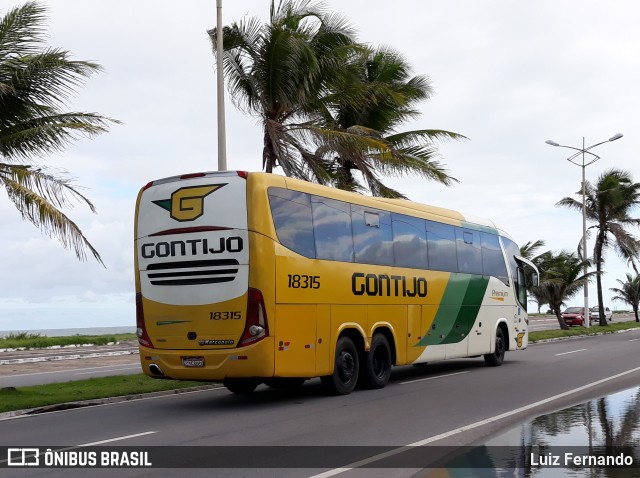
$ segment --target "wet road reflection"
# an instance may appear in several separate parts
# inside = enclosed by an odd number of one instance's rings
[[[548,478],[564,477],[587,478],[617,478],[640,477],[640,386],[538,417],[493,438],[482,445],[473,447],[467,447],[445,461],[438,470],[427,470],[415,476],[430,477],[497,477]]]

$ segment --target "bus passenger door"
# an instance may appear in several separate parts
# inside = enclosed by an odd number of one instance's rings
[[[276,328],[275,337],[276,341],[275,356],[275,376],[282,377],[315,377],[316,331],[317,309],[316,305],[309,305],[277,304],[276,309]]]
[[[472,328],[469,334],[468,345],[468,350],[467,352],[469,356],[474,356],[488,353],[490,351],[496,322],[496,318],[493,316],[497,308],[495,307],[487,307],[476,319],[472,325]]]

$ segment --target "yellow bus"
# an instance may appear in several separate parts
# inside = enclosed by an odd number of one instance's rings
[[[333,394],[348,394],[357,386],[382,389],[387,383],[394,365],[418,364],[452,358],[482,356],[489,366],[501,365],[506,351],[527,348],[528,328],[525,266],[531,267],[537,277],[535,266],[521,256],[514,241],[490,221],[468,217],[451,210],[406,201],[368,197],[272,174],[236,171],[197,173],[156,180],[144,186],[137,197],[135,221],[135,269],[137,332],[142,369],[150,377],[181,380],[219,381],[234,393],[251,393],[261,382],[273,387],[300,386],[306,379],[320,377],[324,387]]]

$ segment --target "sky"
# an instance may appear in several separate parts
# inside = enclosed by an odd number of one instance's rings
[[[581,0],[521,2],[514,0],[457,1],[401,0],[392,3],[379,0],[329,0],[325,8],[349,18],[361,42],[391,47],[403,54],[416,73],[429,76],[435,94],[418,106],[422,114],[401,129],[444,129],[465,135],[469,140],[438,143],[440,159],[460,183],[450,187],[412,177],[389,178],[387,182],[415,201],[458,210],[465,214],[491,218],[520,244],[542,238],[551,250],[575,250],[582,233],[581,213],[554,206],[560,199],[580,190],[581,169],[565,160],[572,151],[544,144],[549,138],[563,145],[579,147],[604,141],[620,132],[624,137],[594,150],[602,159],[586,168],[587,180],[594,182],[601,173],[612,167],[628,170],[640,182],[639,164],[640,58],[640,4],[633,0],[606,3]],[[62,152],[45,158],[42,163],[70,174],[99,211],[95,215],[80,203],[67,212],[102,255],[106,268],[90,258],[83,262],[21,217],[4,192],[0,189],[0,330],[16,330],[135,325],[133,249],[133,218],[137,192],[148,181],[178,174],[217,170],[216,82],[215,59],[206,30],[216,26],[216,0],[180,2],[164,0],[47,0],[49,45],[70,51],[74,59],[96,61],[105,71],[90,77],[69,101],[68,110],[94,112],[123,121],[98,137],[78,140]],[[225,101],[228,169],[255,171],[261,168],[261,134],[259,122],[236,109],[227,94]],[[222,2],[224,25],[248,16],[268,21],[269,0],[226,1]],[[612,302],[610,288],[631,269],[612,253],[607,253],[604,280],[604,304],[620,310],[625,304]],[[0,14],[22,3],[15,0],[1,0]],[[590,305],[596,305],[595,284],[589,287]],[[581,293],[567,305],[582,305]]]

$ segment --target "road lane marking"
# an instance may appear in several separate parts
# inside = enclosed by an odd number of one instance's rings
[[[628,340],[631,342],[640,340],[640,338],[637,338],[635,339]]]
[[[565,355],[575,353],[587,350],[588,349],[580,349],[572,351],[561,353],[555,354],[553,355],[558,356]]]
[[[537,407],[571,395],[597,386],[607,382],[636,372],[640,372],[640,366],[621,373],[590,383],[524,406],[468,425],[403,446],[347,465],[344,467],[334,469],[309,477],[312,478],[326,478],[350,471],[356,468],[365,466],[385,458],[399,454],[412,448],[429,444],[458,434],[473,429],[489,424],[532,409]]]
[[[143,432],[135,434],[118,437],[113,438],[94,442],[90,443],[77,445],[76,447],[85,447],[101,445],[107,443],[111,443],[116,441],[120,441],[138,437],[153,434],[158,432],[156,431],[146,431],[148,432]]]
[[[441,375],[437,376],[413,380],[403,382],[399,382],[399,385],[407,384],[412,383],[441,378],[448,377],[456,375],[468,373],[470,371],[461,371],[463,372],[458,372],[454,373]]]

